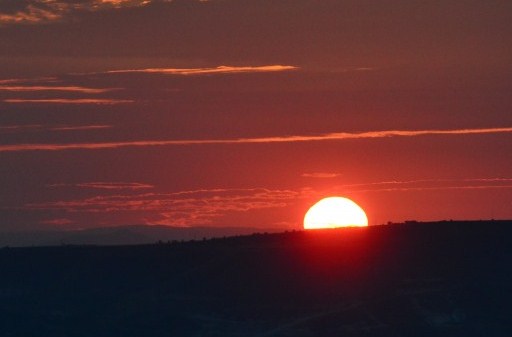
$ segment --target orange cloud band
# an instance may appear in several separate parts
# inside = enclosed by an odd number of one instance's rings
[[[214,74],[240,73],[259,72],[271,72],[295,70],[299,67],[283,65],[268,65],[266,66],[222,66],[207,68],[157,68],[137,69],[117,70],[107,71],[107,73],[156,73],[174,75],[191,75]]]
[[[115,90],[117,89],[112,88],[91,88],[76,86],[36,86],[22,85],[24,86],[18,85],[14,86],[0,85],[0,91],[24,92],[47,91],[75,92],[86,93],[92,94],[103,93]]]
[[[479,134],[508,133],[512,133],[512,127],[504,127],[502,128],[458,129],[450,130],[416,130],[406,131],[400,130],[374,131],[358,133],[330,133],[321,135],[305,136],[288,136],[266,137],[227,139],[207,139],[185,140],[157,140],[106,142],[96,143],[45,144],[24,144],[0,145],[0,152],[29,151],[45,151],[78,150],[76,149],[87,150],[110,149],[125,147],[173,146],[198,145],[217,145],[222,144],[226,145],[235,144],[283,143],[304,142],[335,140],[360,139],[386,138],[391,137],[408,137],[432,135],[468,135]]]
[[[2,101],[8,103],[19,103],[40,104],[103,104],[109,105],[118,104],[133,103],[133,100],[109,99],[68,99],[59,98],[55,99],[6,99]]]

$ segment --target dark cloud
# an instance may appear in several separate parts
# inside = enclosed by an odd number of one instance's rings
[[[13,15],[19,12],[23,12],[27,10],[28,7],[34,3],[34,1],[30,0],[5,0],[0,3],[0,13],[6,15]],[[44,5],[41,1],[40,5]]]

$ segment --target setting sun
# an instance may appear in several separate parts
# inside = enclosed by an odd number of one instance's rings
[[[359,227],[368,226],[368,219],[363,209],[350,199],[339,197],[329,197],[321,200],[312,206],[305,215],[304,222],[304,228],[307,229],[333,228],[344,227]]]

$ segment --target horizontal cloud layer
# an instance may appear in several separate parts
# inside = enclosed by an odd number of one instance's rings
[[[69,187],[92,188],[111,190],[119,190],[118,194],[112,195],[99,195],[88,198],[27,204],[23,208],[27,210],[49,210],[63,212],[65,219],[72,218],[79,213],[99,216],[104,215],[129,212],[134,219],[144,219],[149,213],[153,216],[145,223],[184,226],[202,225],[212,223],[216,219],[234,212],[243,212],[273,208],[281,208],[289,206],[301,200],[316,200],[327,194],[338,195],[348,195],[360,193],[399,192],[438,190],[470,190],[511,189],[512,178],[475,178],[473,179],[427,179],[404,181],[386,181],[332,186],[327,190],[318,191],[310,188],[288,189],[248,188],[229,188],[186,190],[170,193],[130,193],[136,190],[150,188],[154,186],[138,183],[120,183],[100,182],[50,185],[49,187]],[[126,194],[121,194],[121,190],[126,190]]]
[[[51,91],[70,92],[76,92],[88,94],[95,94],[108,92],[116,89],[111,88],[91,88],[76,86],[50,86],[44,85],[46,86],[38,85],[39,86],[31,85],[15,85],[17,86],[12,85],[8,86],[9,85],[0,85],[0,91],[23,92]]]
[[[507,189],[512,188],[512,178],[496,177],[498,178],[480,178],[458,179],[425,179],[398,181],[393,180],[387,181],[350,184],[339,185],[331,187],[333,190],[344,191],[352,193],[357,192],[377,192],[410,191],[435,190],[461,190],[484,189]]]
[[[239,73],[264,72],[273,72],[282,71],[297,70],[298,67],[286,65],[267,65],[265,66],[222,66],[207,68],[154,68],[142,69],[120,70],[114,70],[105,72],[110,74],[117,73],[153,73],[173,75],[195,75],[216,74]]]
[[[146,189],[150,189],[154,187],[153,185],[140,183],[126,182],[85,182],[87,183],[65,184],[56,184],[48,185],[48,187],[72,187],[94,189],[117,190],[133,190]]]
[[[199,145],[220,145],[280,143],[326,141],[336,141],[352,139],[372,139],[394,137],[407,137],[445,135],[467,135],[501,133],[512,133],[512,127],[505,127],[503,128],[486,128],[464,129],[440,130],[396,130],[374,131],[355,133],[331,133],[320,135],[262,137],[229,139],[207,139],[185,140],[152,140],[130,141],[87,143],[49,144],[22,144],[0,145],[0,152],[27,151],[51,151],[74,150],[89,150],[110,149],[126,147],[174,146]]]
[[[130,195],[98,196],[86,199],[50,202],[26,205],[26,209],[33,210],[59,210],[71,213],[100,213],[123,212],[151,212],[160,215],[160,220],[152,221],[152,223],[186,226],[198,224],[208,224],[215,218],[224,215],[228,212],[239,212],[267,208],[284,207],[299,196],[300,192],[288,190],[273,190],[262,188],[254,188],[252,189],[208,189],[185,191],[170,193],[149,193]]]
[[[23,103],[28,104],[89,104],[101,104],[105,105],[122,104],[135,102],[133,100],[119,99],[105,99],[83,98],[74,99],[68,98],[54,98],[50,99],[6,99],[2,101],[6,103],[21,104]]]
[[[311,173],[305,173],[301,175],[302,177],[309,178],[334,178],[339,176],[341,175],[337,173],[321,172],[315,172]]]
[[[68,131],[91,130],[95,130],[112,128],[112,125],[48,125],[32,124],[27,125],[18,125],[0,126],[0,133],[10,133],[37,132],[60,131]]]

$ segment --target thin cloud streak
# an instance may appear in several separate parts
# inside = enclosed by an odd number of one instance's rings
[[[14,125],[4,126],[0,126],[0,132],[4,131],[11,132],[16,132],[22,130],[39,129],[44,127],[43,125],[37,124],[31,124],[29,125]]]
[[[455,179],[424,179],[397,181],[395,180],[376,182],[345,184],[330,187],[330,191],[334,193],[357,193],[380,192],[396,192],[442,190],[465,190],[488,189],[505,189],[512,188],[511,182],[512,178],[500,177],[494,177],[490,178],[477,178]]]
[[[11,134],[15,133],[38,132],[50,132],[73,131],[77,131],[96,130],[112,128],[112,125],[56,125],[56,126],[36,124],[29,125],[18,125],[0,126],[0,134],[4,134],[7,133]]]
[[[2,101],[8,103],[21,104],[25,103],[26,104],[96,104],[107,105],[122,104],[133,103],[133,100],[115,99],[68,99],[61,98],[57,99],[6,99]]]
[[[44,220],[40,222],[42,224],[58,226],[62,226],[74,224],[74,222],[68,219],[64,218],[58,218],[56,219]]]
[[[455,179],[424,179],[399,181],[395,180],[376,182],[366,182],[331,186],[326,190],[311,192],[309,196],[314,195],[322,196],[327,194],[338,195],[350,195],[354,193],[392,192],[424,191],[439,190],[475,190],[498,189],[508,189],[512,188],[512,178],[502,177],[492,177],[490,178],[477,178]],[[307,196],[306,189],[302,189],[301,196]]]
[[[473,182],[477,183],[488,182],[495,182],[499,183],[504,182],[512,182],[512,178],[470,178],[466,179],[425,179],[411,180],[399,181],[395,180],[376,182],[365,183],[347,184],[341,185],[337,188],[356,187],[374,186],[391,185],[406,185],[424,183],[447,183],[462,182],[466,183]]]
[[[266,66],[245,66],[241,67],[231,66],[222,66],[210,68],[154,68],[140,69],[118,70],[107,71],[108,74],[123,73],[153,73],[173,75],[199,75],[216,74],[239,73],[268,72],[272,72],[296,70],[300,68],[286,65],[268,65]]]
[[[474,190],[497,189],[511,189],[512,185],[467,185],[465,186],[444,186],[422,187],[403,187],[387,188],[367,189],[355,190],[351,190],[350,193],[380,192],[398,192],[419,191],[442,190]]]
[[[112,128],[112,126],[110,125],[88,125],[84,126],[65,126],[55,127],[48,129],[51,131],[73,131],[88,130],[92,130],[105,129]]]
[[[149,184],[138,183],[130,182],[86,182],[88,183],[64,184],[55,184],[47,185],[47,187],[55,188],[58,187],[70,187],[81,188],[93,189],[116,190],[131,190],[150,189],[155,187]]]
[[[289,136],[267,137],[228,139],[209,139],[185,140],[122,141],[116,142],[86,143],[54,144],[24,144],[0,145],[0,152],[33,151],[51,151],[74,150],[88,150],[111,149],[126,147],[176,146],[199,145],[220,145],[253,144],[288,143],[299,142],[330,141],[337,141],[353,139],[372,139],[396,137],[405,137],[445,135],[470,135],[481,134],[512,133],[512,127],[504,127],[502,128],[458,129],[448,130],[414,130],[408,131],[402,130],[374,131],[358,133],[332,133],[314,136]]]
[[[337,173],[321,172],[316,172],[312,173],[304,173],[300,176],[306,178],[317,178],[324,179],[333,178],[341,176],[342,175]]]
[[[96,94],[109,92],[115,90],[119,90],[116,88],[91,88],[76,86],[18,86],[12,86],[0,85],[0,91],[21,92],[29,92],[48,91],[71,92],[77,92],[89,94]]]
[[[42,82],[47,83],[54,83],[59,82],[58,78],[56,77],[39,77],[35,78],[19,78],[1,79],[0,81],[0,85],[12,85],[16,84],[18,85],[28,83],[38,83]]]

